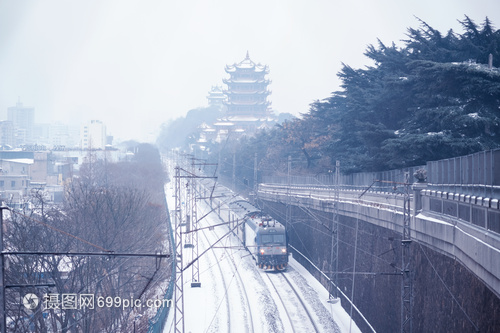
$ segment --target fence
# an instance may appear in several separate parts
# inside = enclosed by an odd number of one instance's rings
[[[373,185],[372,190],[389,191],[393,185],[374,182],[376,180],[380,180],[396,182],[405,182],[405,173],[408,172],[410,176],[410,182],[414,182],[413,174],[420,169],[425,169],[427,173],[428,188],[444,192],[472,195],[500,199],[500,149],[494,149],[458,157],[429,162],[424,166],[419,166],[387,171],[356,173],[347,175],[341,174],[339,178],[340,185],[346,187],[361,188]],[[284,175],[276,176],[262,176],[262,183],[279,184],[308,185],[334,185],[335,173],[301,176],[289,176]]]
[[[153,318],[149,320],[149,324],[148,333],[162,333],[169,313],[170,307],[164,304],[172,304],[169,302],[163,302],[162,306],[158,310],[156,314]],[[164,296],[164,300],[170,300],[173,298],[173,294],[175,283],[175,273],[176,275],[175,266],[175,260],[172,259],[171,278],[166,292]],[[174,239],[172,227],[169,213],[167,216],[167,221],[169,229],[170,239],[170,252],[173,253],[173,244],[175,244]],[[166,211],[168,212],[168,207],[166,207]]]
[[[500,197],[500,170],[495,169],[500,167],[500,149],[495,149],[476,153],[464,156],[436,161],[427,162],[427,175],[429,186],[433,188],[448,192],[457,193],[463,193],[480,196],[494,198]]]
[[[410,175],[410,181],[412,181],[413,177],[412,175],[419,169],[425,169],[425,166],[418,166],[416,167],[378,172],[368,172],[351,174],[347,175],[343,174],[339,174],[339,183],[344,186],[363,189],[373,184],[373,188],[377,188],[383,190],[393,187],[393,185],[385,185],[381,183],[374,183],[375,180],[380,180],[396,182],[405,182],[405,174],[407,171]],[[287,176],[262,176],[262,183],[279,184],[288,184],[289,180],[292,185],[335,185],[335,173],[323,174],[312,176],[290,176],[290,181]]]

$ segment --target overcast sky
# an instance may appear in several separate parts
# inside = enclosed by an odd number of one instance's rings
[[[15,105],[19,96],[23,104],[35,107],[36,122],[50,122],[59,120],[66,123],[98,119],[106,123],[110,134],[119,139],[144,139],[147,132],[158,128],[161,123],[184,115],[191,109],[207,105],[206,97],[212,85],[222,84],[225,65],[241,61],[248,50],[252,60],[269,65],[272,94],[270,98],[274,112],[289,112],[295,115],[307,112],[310,102],[328,97],[332,91],[338,90],[339,82],[336,75],[343,62],[357,68],[370,64],[363,54],[368,44],[376,44],[379,37],[386,45],[404,39],[407,27],[419,27],[415,15],[443,33],[451,28],[457,32],[463,32],[457,20],[467,15],[480,24],[487,15],[496,28],[500,28],[500,0],[407,0],[283,1],[261,0],[244,1],[234,0],[195,1],[149,0],[0,0],[0,120],[5,119],[7,107]]]

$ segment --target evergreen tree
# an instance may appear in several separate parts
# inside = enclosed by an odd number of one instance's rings
[[[393,43],[389,46],[379,40],[377,45],[369,45],[364,55],[373,61],[374,65],[361,69],[355,69],[344,63],[338,75],[342,82],[340,91],[333,92],[330,97],[312,103],[308,112],[302,115],[302,119],[296,119],[262,133],[253,138],[247,138],[232,146],[237,155],[248,160],[250,152],[259,151],[259,164],[271,171],[281,173],[286,172],[287,157],[292,154],[295,168],[318,173],[332,168],[336,160],[340,160],[343,170],[349,172],[384,170],[409,166],[422,165],[427,161],[463,155],[500,146],[500,34],[487,17],[480,26],[466,16],[464,20],[460,22],[464,30],[462,35],[450,30],[443,34],[419,18],[420,27],[407,29],[407,38],[399,48]],[[493,54],[493,69],[487,67],[489,54]]]

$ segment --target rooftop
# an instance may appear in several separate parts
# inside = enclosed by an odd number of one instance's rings
[[[225,69],[227,73],[235,72],[236,70],[245,69],[252,69],[256,72],[263,72],[268,73],[268,66],[266,65],[262,65],[259,63],[257,64],[250,59],[248,51],[247,52],[246,57],[241,62],[233,64],[234,65],[227,65]]]

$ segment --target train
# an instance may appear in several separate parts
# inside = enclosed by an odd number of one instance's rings
[[[252,254],[257,266],[265,270],[286,270],[288,263],[288,240],[285,226],[262,211],[243,198],[238,197],[228,203],[229,211],[229,220],[235,222],[241,222],[237,228],[235,233],[242,243],[245,248]]]

